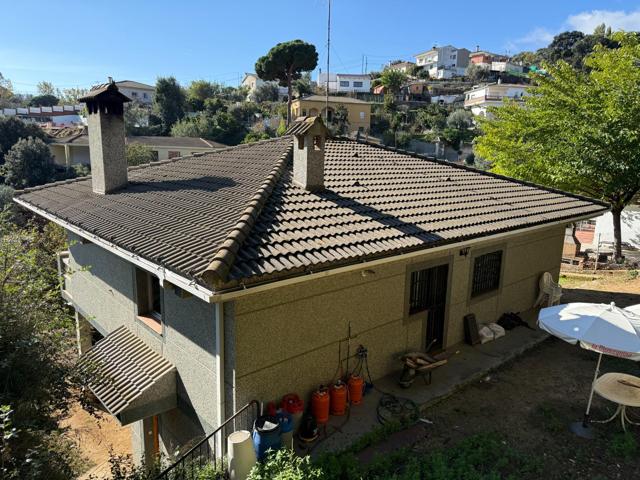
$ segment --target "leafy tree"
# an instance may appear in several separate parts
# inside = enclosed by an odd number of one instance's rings
[[[275,83],[268,82],[259,86],[252,92],[251,97],[252,101],[258,103],[278,101],[279,96],[278,86]]]
[[[3,464],[2,478],[34,480],[39,479],[61,480],[77,477],[77,449],[63,436],[57,422],[65,416],[75,387],[73,369],[75,338],[73,318],[60,297],[55,259],[55,253],[65,248],[64,230],[50,223],[40,230],[30,225],[22,230],[2,216],[0,220],[0,359],[0,405],[10,405],[0,412],[0,428],[4,433],[0,448]]]
[[[332,131],[333,134],[338,135],[344,135],[348,133],[349,126],[348,113],[347,108],[343,105],[339,105],[335,110],[333,114],[332,119],[328,126]]]
[[[11,148],[15,144],[21,139],[31,137],[38,138],[42,140],[46,140],[46,135],[42,129],[37,125],[32,123],[26,123],[15,117],[6,117],[0,116],[0,164],[4,162],[4,156]]]
[[[475,64],[470,64],[466,71],[465,76],[470,80],[476,82],[486,81],[490,78],[491,74],[490,70],[479,65]]]
[[[303,72],[313,71],[316,68],[318,60],[318,55],[315,46],[300,40],[294,40],[289,42],[279,43],[270,50],[266,55],[259,58],[255,65],[255,70],[259,78],[270,81],[277,80],[282,86],[286,86],[288,90],[287,115],[287,126],[291,121],[291,108],[293,89],[293,82],[301,78]]]
[[[466,130],[473,126],[473,115],[470,111],[462,109],[457,109],[449,114],[446,121],[448,128],[454,128],[458,130]]]
[[[424,66],[418,65],[414,65],[411,67],[410,74],[411,76],[416,78],[423,79],[429,79],[430,77],[428,71],[424,69]]]
[[[214,115],[202,113],[190,118],[186,118],[176,123],[171,130],[171,136],[177,136],[199,137],[230,145],[237,145],[243,140],[248,130],[229,112],[220,111]]]
[[[294,89],[299,98],[300,97],[307,95],[313,94],[313,90],[310,72],[305,72],[300,79],[296,80],[294,84]]]
[[[264,140],[271,138],[268,133],[264,132],[250,131],[252,132],[247,133],[241,143],[245,144],[252,143],[257,141]]]
[[[214,115],[220,111],[226,111],[227,107],[221,98],[216,96],[216,97],[207,98],[204,103],[204,111],[209,115]]]
[[[124,104],[124,117],[125,131],[127,135],[145,135],[141,131],[148,129],[150,109],[137,101],[133,101]]]
[[[61,103],[68,104],[78,104],[78,99],[84,96],[88,93],[88,89],[72,87],[66,89],[58,90],[56,94],[59,99]]]
[[[48,145],[38,138],[30,137],[26,139],[20,139],[9,151],[5,156],[4,172],[5,176],[5,183],[15,188],[25,188],[43,184],[52,180],[55,173],[55,169],[53,163],[53,159]]]
[[[0,107],[3,107],[4,104],[9,102],[13,97],[13,89],[11,81],[3,76],[0,71]]]
[[[620,219],[622,211],[640,190],[640,70],[636,65],[640,54],[640,45],[637,35],[618,33],[612,38],[621,45],[616,51],[597,44],[594,53],[585,59],[586,71],[573,68],[563,60],[549,67],[548,75],[533,75],[537,86],[532,95],[524,98],[524,109],[511,102],[493,111],[494,118],[482,121],[481,127],[486,134],[476,140],[477,154],[493,163],[493,169],[498,172],[601,199],[610,204],[613,216],[616,259],[621,260],[621,238]]]
[[[55,96],[56,92],[56,90],[54,86],[51,82],[45,81],[40,81],[37,85],[38,94],[42,96],[46,96],[48,95]]]
[[[397,95],[402,87],[407,81],[407,75],[401,71],[389,69],[385,69],[382,73],[380,77],[380,84],[384,86],[387,92],[392,95]]]
[[[128,166],[134,166],[146,164],[149,164],[157,159],[157,154],[150,146],[139,143],[126,144],[125,154]]]
[[[59,104],[59,99],[55,95],[45,94],[32,97],[29,102],[29,106],[37,107],[44,106],[49,107],[54,106]]]
[[[610,30],[607,30],[604,25],[599,25],[593,34],[587,34],[577,31],[570,31],[561,33],[555,37],[547,47],[540,49],[537,53],[542,59],[548,63],[553,63],[562,60],[575,67],[581,69],[585,67],[584,62],[585,57],[591,53],[596,45],[600,45],[610,48],[616,48],[619,46],[613,37]]]
[[[213,97],[217,94],[219,89],[215,85],[205,80],[195,80],[197,81],[192,81],[187,90],[186,95],[186,100],[188,105],[192,111],[202,111],[204,108],[204,104],[206,100]]]
[[[170,133],[171,128],[176,122],[184,117],[185,97],[183,90],[174,77],[160,77],[156,83],[156,91],[154,103],[155,110],[160,118],[164,134]]]
[[[286,133],[287,129],[287,127],[286,123],[284,119],[281,119],[278,127],[276,131],[276,135],[278,136],[282,136]]]
[[[433,103],[419,109],[416,114],[416,121],[424,130],[440,130],[445,128],[448,114],[449,114],[447,108],[441,105]]]
[[[523,51],[511,57],[511,61],[515,63],[521,63],[526,66],[539,65],[543,60],[541,55],[536,52],[527,51]]]

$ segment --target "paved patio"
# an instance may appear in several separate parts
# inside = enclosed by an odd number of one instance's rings
[[[491,371],[537,345],[548,338],[548,334],[536,328],[532,330],[522,327],[518,327],[510,331],[503,337],[491,342],[473,347],[465,344],[461,344],[448,351],[451,355],[447,364],[433,371],[432,383],[427,385],[418,377],[409,389],[402,389],[397,382],[401,370],[395,375],[386,377],[375,382],[375,388],[366,395],[362,405],[352,407],[349,416],[337,417],[332,416],[326,429],[326,437],[320,439],[310,450],[314,456],[320,453],[340,450],[347,447],[364,434],[381,425],[377,419],[377,406],[383,392],[413,400],[423,411],[423,418],[429,418],[427,407],[451,395],[457,390],[470,383],[478,381],[487,376]],[[535,316],[532,312],[526,317],[530,324],[535,326]]]

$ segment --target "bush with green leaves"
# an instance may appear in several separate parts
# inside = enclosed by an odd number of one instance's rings
[[[37,125],[32,123],[26,123],[16,117],[0,116],[0,163],[3,163],[5,154],[21,139],[25,139],[29,137],[38,138],[44,141],[46,140],[46,135],[42,129]]]
[[[75,478],[77,471],[77,451],[62,434],[58,423],[65,416],[76,385],[73,364],[75,357],[75,328],[73,316],[59,295],[59,281],[54,253],[66,249],[66,237],[62,229],[50,223],[41,228],[30,225],[22,229],[9,221],[6,212],[0,216],[0,360],[0,405],[10,405],[12,411],[10,420],[18,435],[3,445],[4,466],[6,470],[2,478],[36,479],[45,478],[51,480]]]
[[[226,145],[236,145],[242,142],[247,132],[246,127],[235,118],[237,117],[226,111],[220,111],[213,115],[202,112],[192,117],[183,119],[175,124],[171,130],[171,136],[177,136],[198,137],[222,143]]]
[[[157,154],[150,146],[138,143],[133,143],[126,145],[125,154],[128,166],[134,166],[148,164],[158,159]]]
[[[9,151],[5,156],[5,164],[3,168],[6,184],[18,189],[40,185],[48,182],[54,180],[55,170],[52,156],[49,147],[41,139],[30,137],[26,139],[20,139]]]
[[[295,452],[289,449],[283,449],[276,451],[269,451],[266,459],[262,462],[255,465],[246,480],[302,480],[325,479],[323,471],[318,467],[312,464],[309,457],[298,457]]]
[[[260,132],[252,131],[245,135],[245,137],[242,142],[243,144],[252,143],[257,141],[264,140],[271,138],[268,133],[264,132]]]

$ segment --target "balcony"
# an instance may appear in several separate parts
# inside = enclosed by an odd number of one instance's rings
[[[60,280],[60,287],[62,296],[67,302],[71,303],[71,296],[68,290],[68,281],[70,277],[70,264],[69,251],[62,251],[57,254],[57,260],[58,272]]]

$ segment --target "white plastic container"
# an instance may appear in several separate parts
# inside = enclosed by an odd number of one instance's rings
[[[228,444],[228,463],[229,475],[231,480],[246,480],[247,477],[257,460],[252,438],[251,433],[245,430],[240,430],[230,434],[227,440]]]

